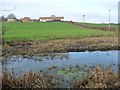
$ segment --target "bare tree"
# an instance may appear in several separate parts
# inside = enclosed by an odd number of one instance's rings
[[[3,15],[0,17],[0,21],[6,21],[6,19]]]
[[[7,17],[7,19],[16,19],[16,16],[13,14],[9,14]]]

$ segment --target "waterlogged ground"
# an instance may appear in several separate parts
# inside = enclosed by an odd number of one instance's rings
[[[90,68],[94,68],[96,66],[100,66],[106,68],[112,65],[112,70],[116,72],[117,72],[118,60],[118,51],[113,50],[111,51],[101,51],[87,52],[89,51],[83,52],[76,52],[62,53],[58,53],[51,55],[47,54],[47,55],[43,57],[44,56],[35,56],[31,57],[27,56],[14,56],[6,58],[2,62],[3,68],[6,68],[8,74],[9,72],[10,74],[11,69],[13,69],[16,76],[22,74],[28,73],[29,69],[30,70],[33,72],[45,72],[56,76],[58,79],[61,78],[59,81],[59,85],[56,87],[70,87],[72,85],[71,81],[78,76],[81,77],[85,77],[88,73],[90,69]]]
[[[3,51],[2,55],[3,57],[7,57],[15,55],[16,56],[20,55],[24,55],[33,56],[37,54],[37,55],[43,53],[56,53],[71,52],[75,52],[92,51],[99,51],[116,50],[120,49],[120,46],[118,44],[118,37],[115,37],[112,36],[108,37],[89,37],[89,40],[87,36],[87,38],[83,38],[77,39],[79,38],[73,39],[69,39],[55,40],[41,41],[37,40],[33,41],[20,41],[4,43],[3,46]]]

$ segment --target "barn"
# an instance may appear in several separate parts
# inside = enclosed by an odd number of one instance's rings
[[[32,20],[28,17],[25,17],[20,20],[23,22],[30,22]]]

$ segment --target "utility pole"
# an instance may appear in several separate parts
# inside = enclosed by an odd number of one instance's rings
[[[109,9],[109,28],[111,28],[111,24],[110,26],[111,20],[111,9]]]
[[[85,20],[85,15],[83,15],[83,25]]]

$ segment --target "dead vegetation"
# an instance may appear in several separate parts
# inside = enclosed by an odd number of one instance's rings
[[[7,74],[5,69],[3,69],[3,75],[2,84],[3,88],[58,88],[59,86],[58,82],[57,81],[57,80],[60,81],[60,77],[58,80],[54,75],[50,75],[44,72],[34,73],[31,72],[31,71],[27,74],[21,75],[18,77],[14,76],[14,72],[12,71],[9,75]],[[77,78],[69,82],[73,82],[73,85],[70,87],[77,88],[120,88],[120,83],[118,79],[118,74],[113,72],[111,68],[105,69],[104,69],[100,67],[95,67],[97,68],[92,69],[87,76],[81,78],[77,77],[75,77]]]
[[[119,80],[118,75],[117,73],[113,73],[112,68],[111,67],[107,69],[103,69],[99,67],[96,67],[96,68],[92,70],[90,74],[88,76],[81,79],[82,78],[78,78],[73,82],[75,83],[73,83],[75,88],[120,88],[120,84]]]
[[[13,42],[7,43],[3,45],[3,56],[20,55],[27,55],[31,56],[33,55],[37,55],[41,53],[55,53],[72,52],[89,51],[104,50],[102,51],[107,50],[118,50],[119,46],[118,45],[118,37],[90,37],[89,39],[87,38],[71,39],[56,40],[40,41],[25,41]]]
[[[18,77],[15,77],[13,70],[10,75],[7,74],[5,69],[4,68],[2,73],[3,73],[2,83],[2,87],[5,88],[53,88],[54,86],[53,87],[54,83],[52,79],[54,77],[50,75],[45,73],[32,73],[31,71],[27,74],[22,75]],[[52,80],[47,80],[50,79]]]

